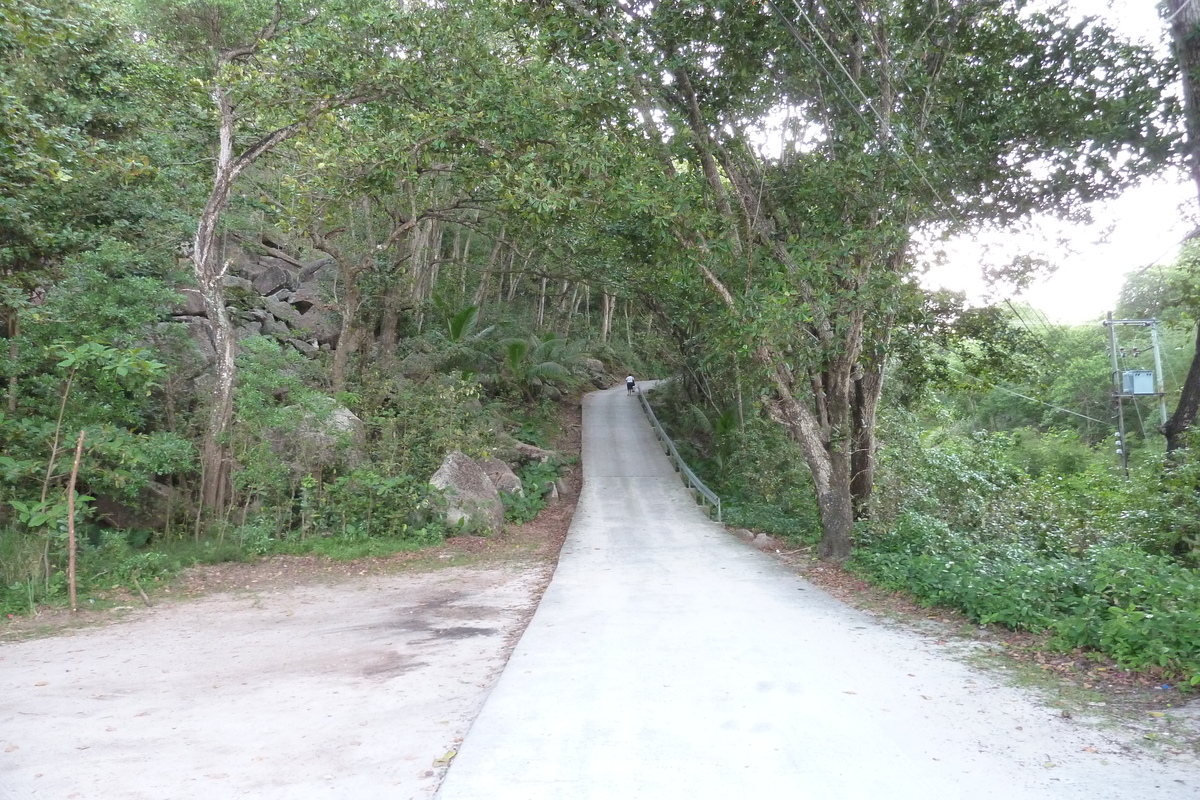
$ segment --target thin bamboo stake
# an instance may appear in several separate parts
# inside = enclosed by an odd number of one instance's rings
[[[543,277],[541,281],[537,319],[537,327],[540,331],[544,326],[546,299],[547,278]]]
[[[627,298],[624,307],[624,312],[626,325],[627,341],[627,346],[632,347],[632,332],[629,311],[629,301]]]
[[[149,598],[134,575],[130,576],[142,600],[147,607],[152,607],[153,605]]]
[[[77,445],[74,462],[68,486],[68,545],[69,549],[68,562],[68,577],[71,612],[77,611],[76,564],[75,504],[75,490],[77,478],[85,436],[85,431],[81,430]]]

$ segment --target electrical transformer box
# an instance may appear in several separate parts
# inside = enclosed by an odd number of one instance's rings
[[[1122,373],[1122,393],[1128,395],[1156,395],[1154,375],[1153,370],[1127,370]]]

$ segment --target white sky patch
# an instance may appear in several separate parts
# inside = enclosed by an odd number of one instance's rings
[[[988,290],[982,276],[983,268],[1010,263],[1016,256],[1029,255],[1046,258],[1057,268],[1053,275],[1029,288],[1019,297],[1042,311],[1053,321],[1075,325],[1099,319],[1115,304],[1126,275],[1155,264],[1169,264],[1176,256],[1180,240],[1197,226],[1197,205],[1194,186],[1181,174],[1170,174],[1133,188],[1114,201],[1093,205],[1094,222],[1089,225],[1066,223],[1045,215],[1037,218],[1027,230],[985,231],[972,236],[959,236],[917,255],[928,271],[921,280],[924,286],[965,292],[972,303],[986,303]]]
[[[928,288],[944,288],[965,292],[972,302],[986,303],[987,290],[981,273],[983,266],[1010,263],[1017,256],[1028,254],[1048,258],[1058,269],[1051,277],[1032,286],[1019,298],[1039,309],[1052,320],[1074,325],[1099,319],[1115,305],[1126,274],[1157,264],[1169,263],[1176,257],[1179,242],[1200,223],[1200,210],[1194,185],[1183,172],[1171,172],[1126,191],[1119,199],[1091,205],[1094,222],[1089,225],[1063,223],[1046,214],[1034,218],[1027,229],[961,235],[919,256],[921,265],[929,268],[921,283]],[[1151,0],[1074,0],[1070,4],[1074,20],[1090,15],[1101,19],[1129,38],[1166,48],[1166,28]]]
[[[760,156],[771,161],[778,161],[785,153],[810,152],[822,144],[826,138],[823,126],[811,121],[800,107],[780,105],[773,108],[759,121],[747,127],[747,133],[757,149]]]

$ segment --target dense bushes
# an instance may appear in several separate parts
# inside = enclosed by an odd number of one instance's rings
[[[1047,553],[1018,544],[996,547],[955,534],[939,522],[907,514],[890,534],[875,538],[855,554],[851,567],[886,587],[908,591],[924,602],[960,609],[976,622],[1003,624],[1017,629],[1053,632],[1052,644],[1066,648],[1085,647],[1108,653],[1126,668],[1162,667],[1196,684],[1200,679],[1200,574],[1170,559],[1127,544],[1098,546],[1081,555]]]
[[[911,437],[893,436],[893,445],[884,451],[877,517],[863,528],[851,567],[887,587],[906,590],[924,602],[958,608],[975,621],[1052,633],[1055,646],[1092,648],[1109,654],[1132,669],[1158,667],[1200,684],[1200,575],[1193,567],[1195,554],[1184,532],[1171,523],[1195,505],[1193,468],[1184,461],[1176,465],[1170,481],[1161,481],[1162,472],[1147,464],[1127,482],[1096,458],[1079,458],[1073,435],[1040,436],[1028,432],[939,438],[923,445]],[[1048,467],[1040,455],[1048,452],[1075,454]]]
[[[264,337],[245,340],[239,361],[241,380],[236,397],[237,416],[233,448],[241,469],[235,474],[244,512],[236,523],[266,525],[272,537],[292,541],[291,550],[310,537],[335,537],[351,542],[387,538],[399,547],[438,542],[445,532],[435,512],[440,500],[427,482],[450,449],[480,456],[495,437],[495,419],[481,406],[476,383],[442,375],[425,382],[364,383],[362,391],[340,397],[346,406],[305,384],[303,371],[313,369],[312,362]]]

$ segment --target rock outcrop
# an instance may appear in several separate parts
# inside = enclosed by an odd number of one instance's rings
[[[506,462],[494,457],[486,457],[479,462],[481,467],[499,492],[514,494],[524,497],[524,493],[521,481]]]
[[[353,469],[364,461],[365,425],[351,410],[330,401],[327,408],[318,410],[291,409],[300,419],[299,423],[285,429],[274,430],[271,434],[272,448],[293,475],[303,475],[317,472],[324,468],[339,464]]]
[[[134,503],[107,494],[97,493],[93,505],[97,521],[119,529],[139,529],[162,530],[166,528],[172,515],[184,507],[186,501],[175,488],[152,481],[140,490]]]
[[[586,374],[589,381],[596,389],[605,389],[609,387],[613,384],[613,380],[607,373],[604,363],[598,359],[592,358],[584,358],[580,360],[579,365]]]
[[[228,307],[238,339],[257,334],[271,336],[311,358],[324,349],[336,349],[340,326],[333,302],[329,301],[336,276],[336,266],[330,258],[324,256],[306,261],[287,252],[282,244],[264,237],[258,242],[225,241],[229,253],[230,272],[222,280],[230,306]],[[173,320],[187,326],[191,337],[196,343],[205,368],[213,362],[211,329],[199,290],[186,286],[178,289],[182,299],[173,311]]]
[[[430,479],[431,485],[443,491],[447,503],[446,520],[450,526],[463,526],[470,530],[488,535],[499,533],[502,529],[504,520],[504,508],[495,485],[481,467],[473,459],[458,451],[453,451],[447,455],[442,464]]]

